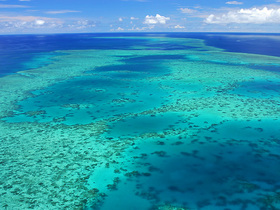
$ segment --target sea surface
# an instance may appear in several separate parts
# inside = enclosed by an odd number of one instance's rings
[[[280,209],[280,34],[218,33],[101,33],[97,34],[9,35],[0,35],[0,209],[42,209],[151,210],[259,210]]]

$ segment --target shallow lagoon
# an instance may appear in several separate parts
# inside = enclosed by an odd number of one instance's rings
[[[2,208],[13,209],[59,209],[63,208],[76,209],[190,209],[279,209],[280,133],[280,101],[278,89],[280,76],[275,69],[280,68],[280,58],[271,56],[226,52],[218,48],[207,46],[202,40],[186,38],[148,37],[104,37],[97,49],[64,50],[52,52],[52,59],[44,55],[46,60],[39,65],[40,59],[35,60],[36,64],[27,63],[32,69],[0,78],[1,86],[1,172],[0,202]],[[101,43],[122,43],[111,49],[106,49]],[[102,40],[102,36],[94,39]]]

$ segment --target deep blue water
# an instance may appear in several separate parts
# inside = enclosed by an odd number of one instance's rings
[[[280,56],[280,34],[268,34],[214,33],[111,33],[109,34],[69,34],[35,35],[4,35],[0,36],[0,76],[3,76],[27,69],[39,67],[48,64],[52,56],[48,54],[43,57],[46,59],[40,59],[40,56],[44,56],[44,53],[47,53],[58,50],[72,50],[95,49],[123,49],[127,50],[136,45],[145,45],[148,40],[142,39],[132,39],[118,40],[116,43],[116,38],[110,39],[97,38],[100,37],[121,37],[125,36],[130,37],[134,36],[153,37],[195,38],[204,40],[207,45],[221,48],[227,51],[259,54],[276,56]],[[157,46],[149,45],[152,48],[157,47],[162,50],[173,50],[184,49],[187,47],[174,43],[175,44],[166,43],[162,44],[158,44]],[[32,61],[33,66],[28,65]]]
[[[280,56],[280,34],[256,33],[175,33],[167,36],[174,37],[178,37],[185,38],[183,37],[192,38],[203,39],[207,45],[218,47],[230,52],[235,52],[248,53],[266,55],[276,56]]]

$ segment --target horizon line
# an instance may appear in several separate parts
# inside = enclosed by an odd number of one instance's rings
[[[138,34],[136,33],[143,34],[147,34],[151,33],[155,34],[155,33],[159,34],[170,33],[177,34],[190,33],[212,34],[210,33],[215,34],[269,34],[274,35],[272,34],[279,35],[280,35],[280,32],[194,32],[196,31],[192,32],[144,32],[140,31],[136,32],[119,32],[115,31],[113,32],[65,32],[47,33],[19,33],[15,34],[11,33],[12,34],[7,33],[1,34],[0,32],[0,36],[19,35],[53,35],[72,34]]]

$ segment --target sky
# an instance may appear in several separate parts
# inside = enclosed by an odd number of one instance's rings
[[[0,34],[61,33],[84,33],[107,32],[249,32],[280,33],[280,0],[246,0],[241,1],[221,0],[0,0]]]

